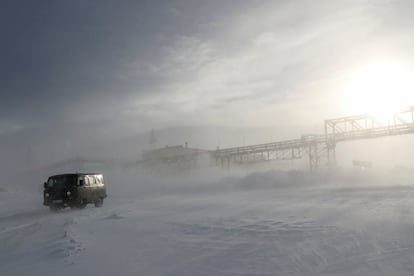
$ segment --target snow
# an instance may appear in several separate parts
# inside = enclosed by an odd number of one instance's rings
[[[0,190],[0,265],[1,275],[136,275],[411,275],[414,268],[414,188],[409,177],[377,175],[356,176],[349,174],[342,174],[327,176],[296,172],[267,171],[250,173],[219,172],[213,170],[194,174],[154,177],[138,172],[127,173],[107,172],[108,197],[102,208],[96,208],[91,205],[83,210],[66,210],[54,213],[42,205],[41,193],[35,189],[28,189],[8,187]]]

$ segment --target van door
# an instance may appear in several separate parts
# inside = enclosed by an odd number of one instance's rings
[[[97,189],[97,197],[100,198],[104,198],[106,197],[106,193],[104,184],[102,175],[96,175],[97,186],[96,191]]]
[[[96,177],[94,175],[90,175],[92,176],[89,176],[91,185],[91,202],[95,202],[98,197],[97,184]]]
[[[78,188],[77,199],[79,202],[82,200],[86,199],[87,201],[87,192],[88,180],[84,177],[86,176],[79,176],[78,179],[78,183],[77,183]]]

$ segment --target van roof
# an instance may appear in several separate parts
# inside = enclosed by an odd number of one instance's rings
[[[49,176],[49,178],[59,177],[66,176],[77,176],[92,175],[102,175],[102,173],[70,173],[66,174],[60,174]]]

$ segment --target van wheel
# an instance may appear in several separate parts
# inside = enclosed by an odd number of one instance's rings
[[[97,207],[98,209],[98,207],[102,207],[103,203],[103,199],[101,198],[97,199],[94,203],[96,208]]]

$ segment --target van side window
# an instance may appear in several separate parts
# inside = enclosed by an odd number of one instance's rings
[[[87,179],[87,182],[89,186],[94,186],[94,177],[92,176],[85,176],[85,179]]]
[[[49,187],[53,187],[54,182],[53,179],[49,179],[47,183],[48,188]]]

